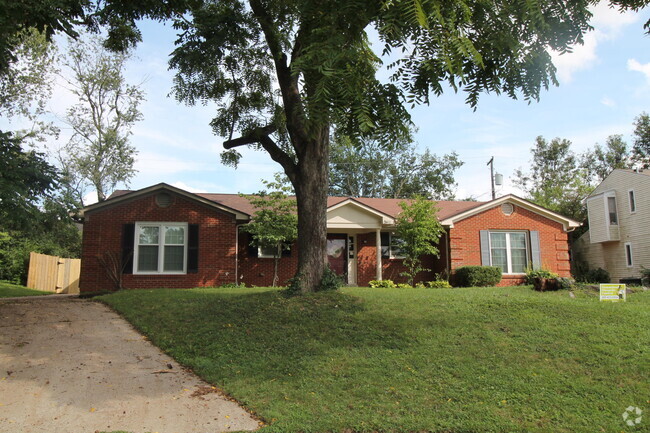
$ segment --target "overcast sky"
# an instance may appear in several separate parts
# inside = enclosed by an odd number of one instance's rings
[[[457,173],[457,199],[472,196],[484,201],[490,198],[490,173],[486,163],[494,155],[494,170],[504,175],[505,183],[497,194],[518,193],[510,184],[510,178],[518,167],[526,167],[535,138],[540,134],[548,139],[559,137],[571,140],[575,151],[582,152],[597,143],[603,144],[608,135],[622,134],[630,144],[634,118],[643,112],[650,112],[650,37],[643,32],[643,25],[650,17],[650,9],[637,14],[621,14],[606,7],[597,7],[592,22],[596,30],[586,35],[585,44],[574,49],[573,53],[554,57],[561,85],[541,94],[541,102],[528,104],[521,100],[512,100],[505,96],[483,95],[475,112],[464,103],[465,95],[451,91],[412,111],[413,119],[419,129],[416,140],[421,151],[427,148],[439,155],[456,151],[465,164]],[[176,35],[171,27],[147,22],[142,27],[144,40],[137,49],[137,58],[130,62],[126,75],[131,83],[142,83],[147,98],[141,107],[145,119],[134,127],[132,141],[138,151],[136,166],[138,172],[129,186],[133,190],[164,182],[195,192],[249,193],[261,190],[261,179],[269,179],[281,168],[264,153],[246,150],[240,166],[236,170],[222,166],[219,160],[223,139],[213,135],[209,126],[214,110],[210,105],[187,107],[167,96],[172,87],[173,71],[168,71],[167,60]],[[50,105],[52,112],[62,113],[73,100],[63,88],[58,88]],[[64,130],[55,146],[64,143],[69,134]]]

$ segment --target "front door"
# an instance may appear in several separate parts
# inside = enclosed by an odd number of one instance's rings
[[[338,275],[343,277],[345,282],[347,279],[347,234],[327,234],[327,255],[330,268]]]

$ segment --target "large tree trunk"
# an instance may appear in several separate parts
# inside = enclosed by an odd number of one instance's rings
[[[329,179],[328,174],[329,142],[328,131],[323,131],[319,138],[307,145],[292,179],[296,194],[298,215],[298,267],[296,276],[299,280],[301,289],[303,293],[316,291],[319,287],[327,264],[326,249],[326,216]]]

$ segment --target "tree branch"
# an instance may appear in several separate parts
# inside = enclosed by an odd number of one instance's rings
[[[268,125],[268,126],[257,128],[245,135],[241,137],[224,141],[223,145],[225,149],[230,149],[241,146],[250,144],[261,143],[262,137],[266,136],[267,137],[271,134],[277,131],[277,127],[274,125]]]
[[[273,19],[259,0],[250,0],[250,4],[253,12],[259,23],[263,32],[275,64],[277,78],[283,101],[288,133],[292,139],[291,142],[297,154],[300,154],[300,146],[308,142],[308,138],[304,122],[305,117],[303,110],[301,97],[298,85],[298,75],[292,76],[292,72],[290,67],[287,62],[287,55],[283,52],[280,40],[278,36],[279,30],[274,25]],[[294,45],[294,51],[298,48]]]
[[[278,128],[274,125],[268,125],[268,126],[257,128],[245,135],[235,139],[225,141],[223,145],[226,150],[245,145],[254,144],[259,144],[268,152],[272,159],[280,164],[284,169],[286,174],[292,181],[295,176],[296,170],[296,165],[293,159],[274,142],[269,135],[275,132]]]

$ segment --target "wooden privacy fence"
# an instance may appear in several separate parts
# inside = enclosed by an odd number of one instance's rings
[[[79,294],[79,282],[81,259],[75,259],[63,258],[31,252],[30,257],[27,285],[28,288],[59,293]]]

